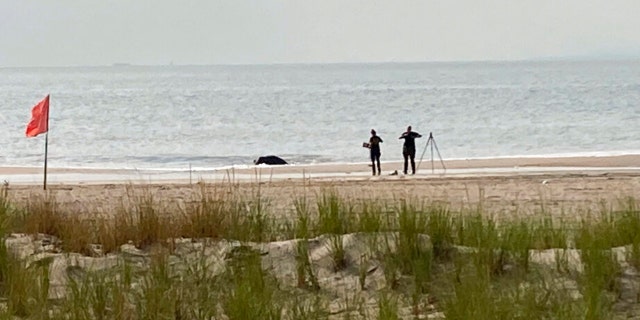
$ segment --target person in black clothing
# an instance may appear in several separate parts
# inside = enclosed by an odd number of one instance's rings
[[[373,128],[371,131],[371,137],[369,141],[370,156],[372,163],[372,172],[374,176],[376,173],[376,161],[377,163],[377,172],[379,176],[381,174],[380,157],[381,156],[380,145],[383,141],[380,137],[376,135],[376,132]]]
[[[410,158],[412,170],[412,174],[416,174],[415,159],[416,148],[415,145],[415,138],[419,138],[423,136],[418,133],[412,131],[412,127],[408,125],[407,131],[402,134],[398,139],[404,139],[403,149],[404,165],[404,174],[407,174],[408,170],[408,161]]]

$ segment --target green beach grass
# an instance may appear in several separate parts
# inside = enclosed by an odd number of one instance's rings
[[[124,244],[144,252],[138,262],[120,258],[116,266],[97,270],[87,268],[68,273],[63,296],[52,298],[50,285],[54,255],[41,259],[27,258],[0,241],[0,318],[43,319],[416,319],[424,317],[454,319],[613,319],[636,315],[640,290],[628,288],[640,285],[640,212],[633,198],[595,212],[586,212],[576,220],[564,221],[541,212],[533,216],[497,220],[480,205],[467,209],[454,210],[443,203],[429,204],[418,198],[388,200],[358,199],[343,195],[330,188],[292,198],[288,220],[280,219],[257,183],[249,193],[241,193],[231,184],[212,187],[200,182],[198,196],[181,206],[167,206],[144,187],[127,186],[127,200],[109,216],[62,210],[53,193],[32,196],[26,204],[12,203],[6,185],[0,192],[0,238],[7,240],[17,234],[53,238],[62,255],[120,255]],[[288,283],[274,268],[263,263],[266,253],[251,245],[292,241],[293,277]],[[330,280],[342,281],[351,273],[356,282],[352,289],[336,295]],[[182,259],[176,252],[185,239],[198,248],[191,259]],[[210,257],[210,251],[219,243],[231,244],[222,262]],[[330,261],[325,269],[314,257],[322,250],[327,250]],[[354,241],[364,250],[353,253]],[[384,282],[373,281],[377,271]],[[317,247],[323,238],[326,248]]]

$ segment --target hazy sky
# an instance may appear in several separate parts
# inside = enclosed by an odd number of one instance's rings
[[[137,64],[218,64],[424,61],[531,59],[548,57],[603,56],[640,57],[640,0],[426,0],[422,1],[404,0],[389,1],[369,0],[273,0],[174,0],[0,0],[0,66],[108,65],[121,62]]]

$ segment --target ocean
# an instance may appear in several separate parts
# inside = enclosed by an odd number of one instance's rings
[[[431,157],[426,139],[431,131],[440,156],[444,159],[503,157],[640,154],[640,61],[524,61],[512,62],[338,64],[211,66],[134,66],[35,68],[0,68],[0,166],[41,166],[44,158],[45,137],[25,138],[31,107],[47,95],[51,94],[48,162],[50,167],[115,168],[159,169],[214,168],[251,165],[253,160],[262,155],[278,155],[292,164],[368,162],[368,150],[362,147],[373,127],[382,139],[382,161],[401,160],[402,140],[397,139],[409,124],[424,137],[416,140],[418,156]]]

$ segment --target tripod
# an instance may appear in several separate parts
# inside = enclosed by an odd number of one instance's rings
[[[445,172],[446,172],[446,168],[444,164],[444,162],[441,156],[435,140],[433,137],[432,132],[430,132],[429,137],[427,141],[424,149],[421,156],[417,167],[418,170],[423,159],[425,153],[428,147],[430,147],[431,156],[432,174],[434,173],[434,155],[433,151],[435,147],[435,149]]]

